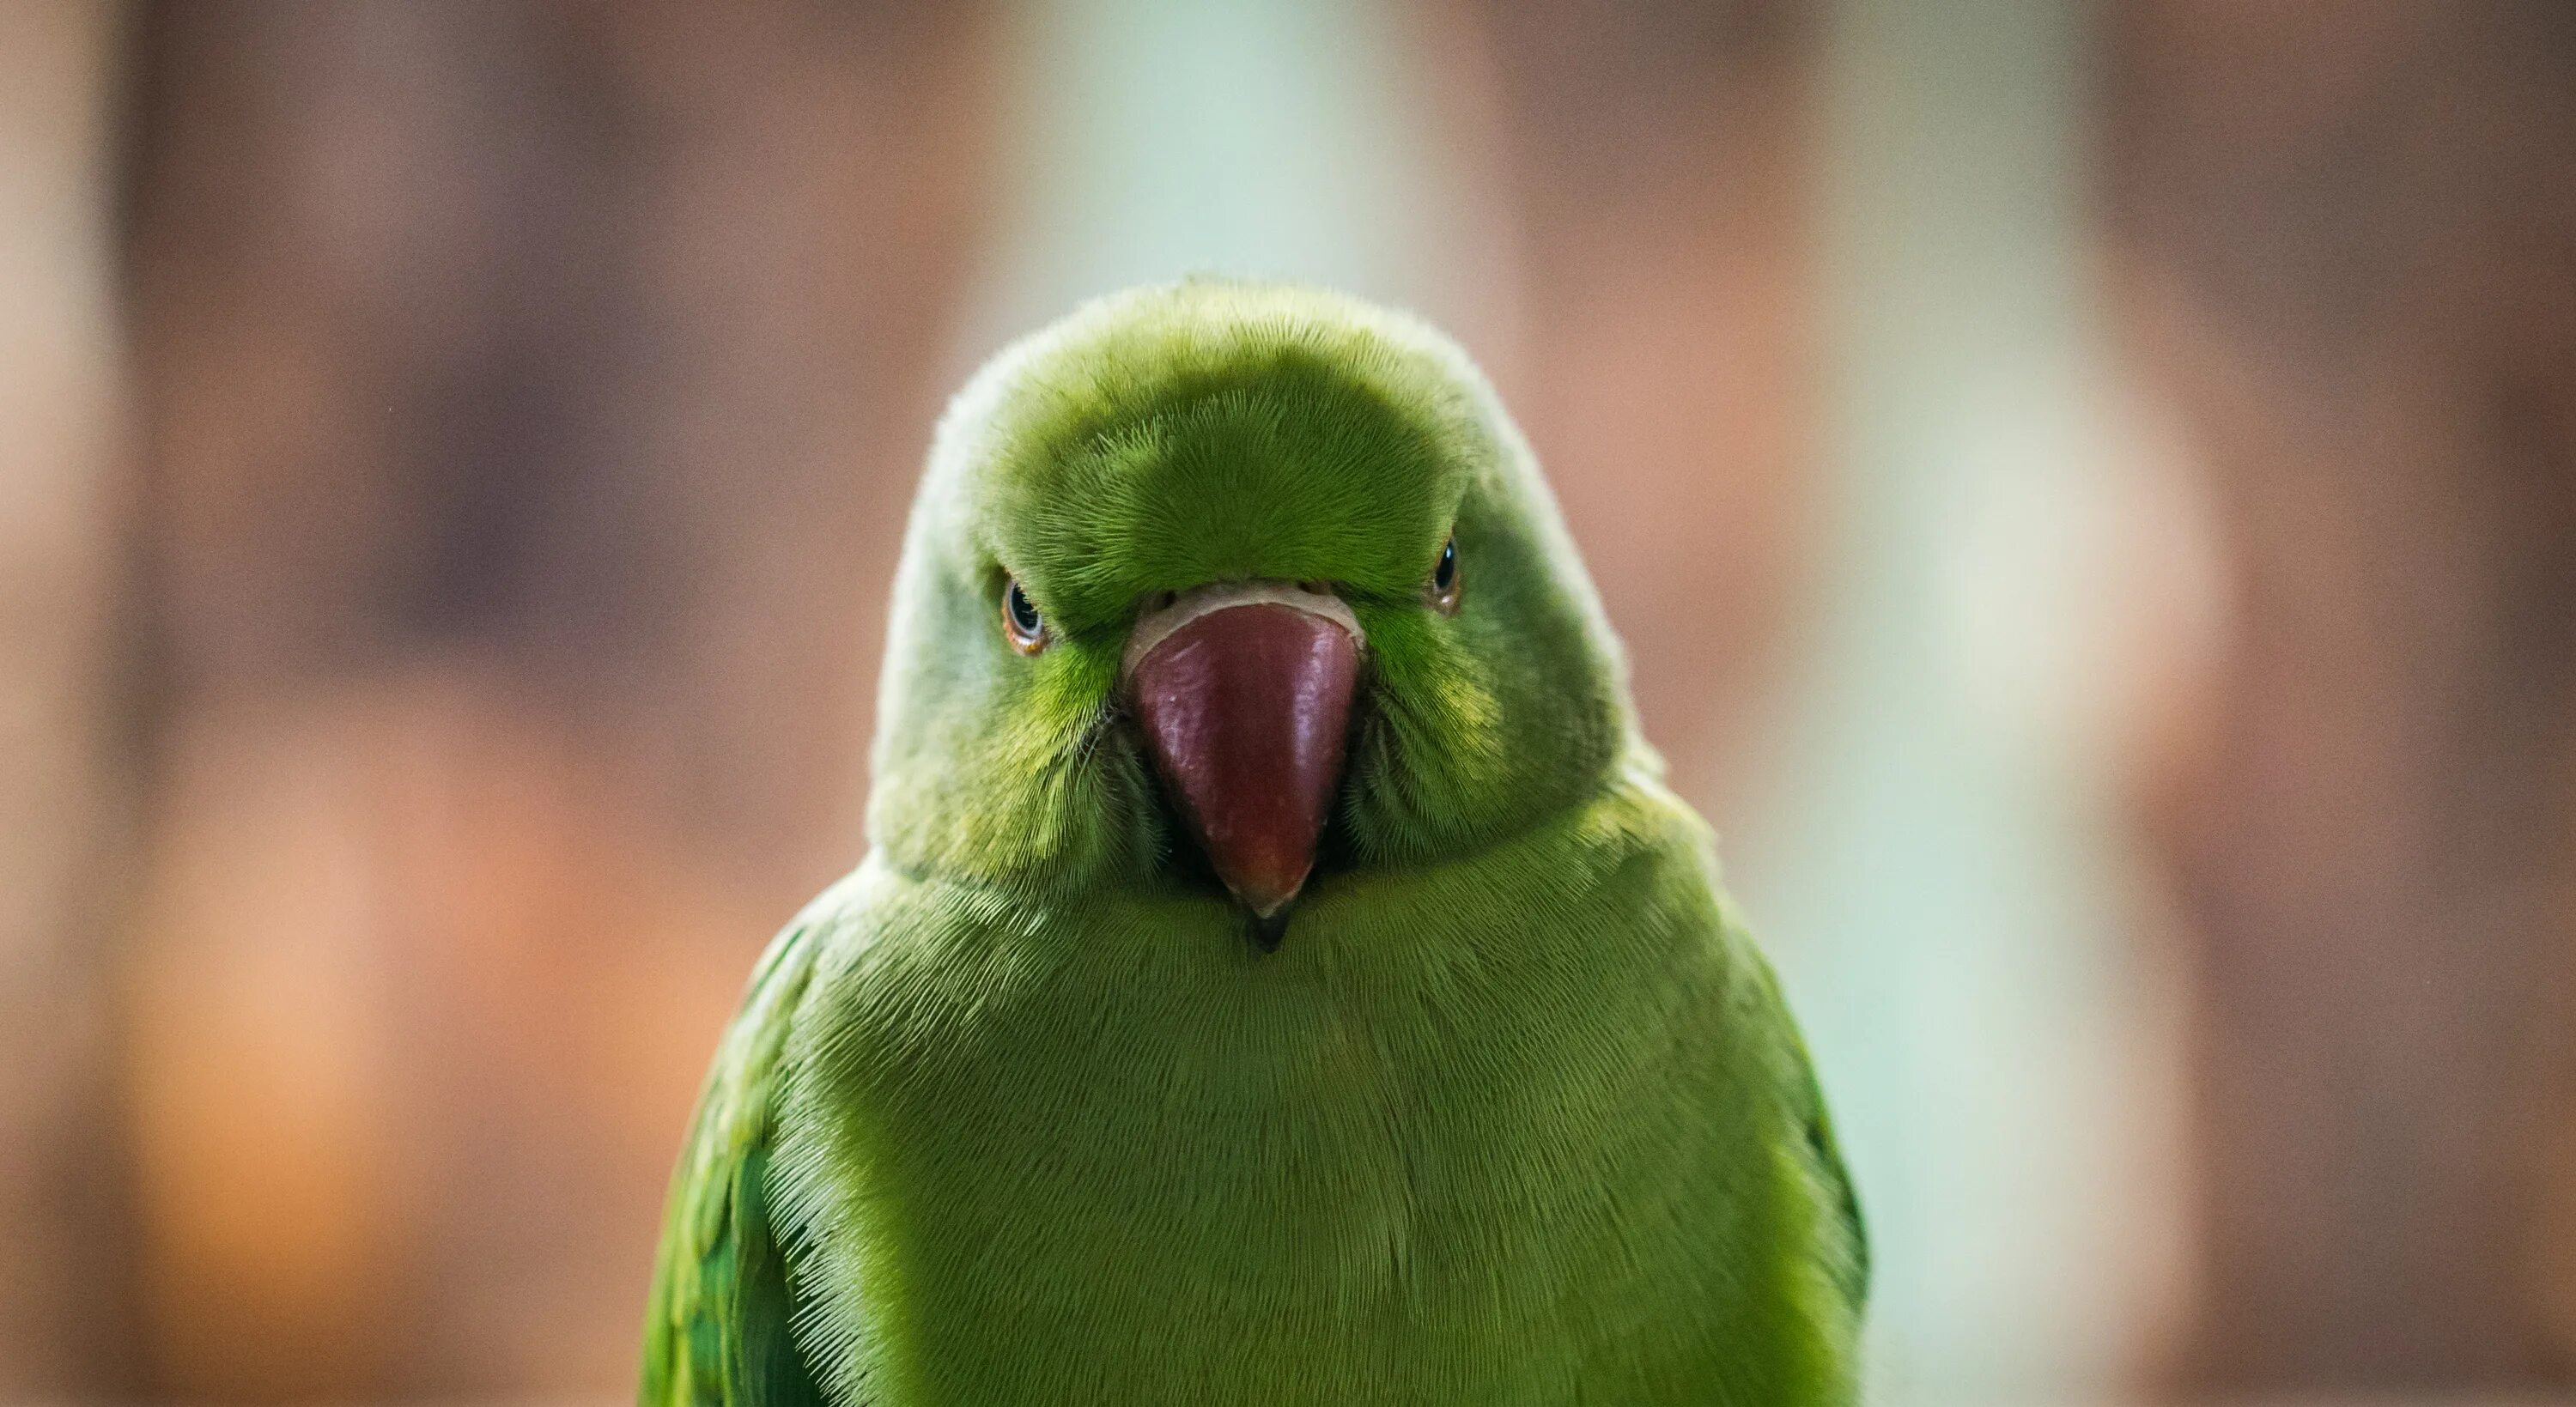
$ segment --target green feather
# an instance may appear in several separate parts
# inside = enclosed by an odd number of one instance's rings
[[[781,938],[725,1043],[676,1182],[647,1345],[645,1400],[865,1404],[1837,1404],[1851,1401],[1867,1257],[1856,1206],[1804,1048],[1767,966],[1728,914],[1706,829],[1665,787],[1629,711],[1617,648],[1529,451],[1463,354],[1414,321],[1316,291],[1197,282],[1110,298],[1002,354],[961,393],[942,426],[910,525],[883,678],[868,861]],[[1243,915],[1196,873],[1113,695],[1129,624],[1155,594],[1238,577],[1331,581],[1365,628],[1369,695],[1325,857],[1274,954],[1246,941]],[[1053,642],[1034,657],[1010,648],[997,606],[1009,578],[1042,610]],[[1463,601],[1454,616],[1427,607],[1422,583],[1454,533]]]
[[[760,1407],[820,1407],[826,1400],[792,1337],[793,1302],[784,1250],[770,1212],[777,1064],[790,1029],[787,1016],[804,990],[823,940],[818,931],[838,915],[835,895],[828,893],[777,938],[756,969],[744,1006],[723,1041],[703,1092],[686,1151],[675,1173],[647,1324],[642,1401],[649,1404],[756,1404]]]

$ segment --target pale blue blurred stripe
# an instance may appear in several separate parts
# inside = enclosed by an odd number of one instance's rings
[[[2130,1105],[2149,1037],[2135,1028],[2130,879],[2113,798],[2080,713],[2098,590],[2080,536],[2102,510],[2112,468],[2085,223],[2089,123],[2081,7],[2052,0],[1833,0],[1822,88],[1829,505],[1837,522],[1787,746],[1772,764],[1763,833],[1740,837],[1735,875],[1807,1019],[1878,1236],[1873,1363],[1877,1400],[2046,1400],[2113,1387],[2140,1327],[2124,1244],[2158,1208]]]
[[[1391,7],[1354,0],[1039,0],[1023,9],[1013,43],[1022,109],[1015,117],[1000,244],[964,350],[970,358],[1090,295],[1197,272],[1311,281],[1437,313],[1461,199],[1457,175],[1443,159],[1429,94],[1411,73]]]

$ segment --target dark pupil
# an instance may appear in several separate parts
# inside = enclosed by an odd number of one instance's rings
[[[1014,624],[1023,634],[1035,635],[1041,627],[1041,622],[1037,611],[1017,582],[1010,585],[1007,600],[1007,608]]]
[[[1436,588],[1445,591],[1454,581],[1456,574],[1456,552],[1454,541],[1444,545],[1444,549],[1436,566],[1433,581]]]

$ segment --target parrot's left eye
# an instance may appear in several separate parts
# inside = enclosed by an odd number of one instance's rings
[[[1006,632],[1014,648],[1024,654],[1035,654],[1045,645],[1046,639],[1043,617],[1015,578],[1007,578],[1002,598],[1002,614]]]
[[[1455,613],[1459,600],[1459,571],[1456,545],[1453,537],[1445,542],[1430,579],[1428,593],[1431,604],[1444,614]]]

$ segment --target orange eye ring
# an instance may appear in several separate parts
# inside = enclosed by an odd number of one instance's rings
[[[1454,614],[1459,606],[1460,589],[1457,551],[1454,534],[1444,545],[1433,570],[1426,591],[1427,599],[1434,608],[1444,614]]]
[[[1001,613],[1006,635],[1014,649],[1025,655],[1034,655],[1046,646],[1047,636],[1043,617],[1015,578],[1007,578],[1001,597]]]

